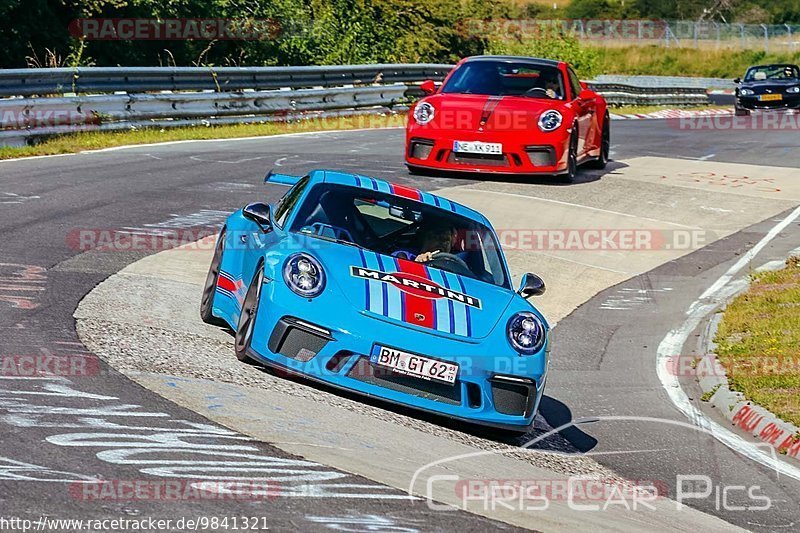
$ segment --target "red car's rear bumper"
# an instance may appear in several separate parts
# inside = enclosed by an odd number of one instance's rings
[[[470,172],[516,174],[559,174],[567,171],[568,135],[550,134],[543,136],[532,136],[527,131],[514,134],[479,134],[473,133],[443,132],[425,128],[412,128],[407,130],[405,160],[408,166],[423,169],[433,169],[451,172]],[[491,155],[466,154],[453,152],[454,141],[477,141],[503,144],[503,155]]]

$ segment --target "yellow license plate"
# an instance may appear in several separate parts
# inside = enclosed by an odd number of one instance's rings
[[[765,94],[759,96],[759,100],[762,101],[778,101],[782,100],[782,95],[780,94]]]

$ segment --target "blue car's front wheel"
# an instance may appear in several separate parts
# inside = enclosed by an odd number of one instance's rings
[[[238,359],[244,362],[254,363],[247,354],[247,351],[251,345],[264,276],[263,270],[263,266],[259,266],[246,294],[242,307],[235,335],[235,352]]]
[[[226,232],[226,228],[223,227],[218,237],[213,258],[206,279],[203,290],[200,308],[201,319],[206,323],[218,326],[228,326],[225,321],[213,315],[213,307],[222,261]]]

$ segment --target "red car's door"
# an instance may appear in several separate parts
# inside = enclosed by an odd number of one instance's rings
[[[581,95],[583,88],[577,76],[570,66],[567,69],[569,83],[573,98],[572,103],[576,112],[579,131],[578,153],[578,157],[581,158],[589,152],[598,148],[597,120],[595,116],[596,108],[596,98],[582,98]]]

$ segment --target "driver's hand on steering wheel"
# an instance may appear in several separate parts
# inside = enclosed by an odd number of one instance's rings
[[[440,250],[436,250],[431,252],[424,252],[416,256],[415,261],[416,262],[424,263],[429,262],[433,259],[436,254],[440,253]]]

